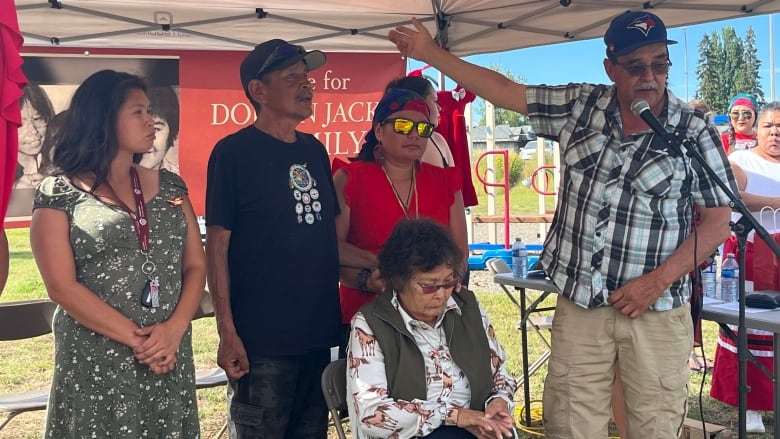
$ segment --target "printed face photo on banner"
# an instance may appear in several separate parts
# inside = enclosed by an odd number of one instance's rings
[[[146,80],[154,118],[156,136],[153,146],[142,158],[140,164],[153,169],[165,168],[178,173],[178,136],[179,130],[178,59],[158,59],[36,55],[23,55],[24,61],[23,70],[29,82],[20,101],[22,124],[18,131],[19,150],[17,156],[17,167],[13,190],[10,200],[6,221],[29,221],[35,189],[44,176],[42,167],[44,154],[51,158],[55,147],[56,133],[63,125],[71,97],[80,83],[93,73],[106,68],[138,74]]]

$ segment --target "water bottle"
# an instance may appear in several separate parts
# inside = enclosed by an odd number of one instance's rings
[[[523,278],[527,277],[528,265],[528,254],[527,249],[521,238],[516,238],[516,240],[512,247],[513,276],[517,278]]]
[[[725,302],[735,302],[738,297],[739,266],[733,253],[728,253],[726,260],[722,263],[721,270],[721,299]]]
[[[716,285],[717,279],[717,264],[713,255],[708,258],[706,267],[701,269],[701,275],[704,297],[717,298],[717,289]]]

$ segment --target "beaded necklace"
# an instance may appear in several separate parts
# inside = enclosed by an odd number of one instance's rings
[[[392,189],[398,203],[402,210],[405,217],[409,219],[408,209],[412,195],[414,192],[415,210],[415,218],[419,218],[419,213],[418,194],[416,184],[416,170],[414,165],[412,168],[412,173],[411,184],[406,198],[406,202],[403,202],[397,189],[384,166],[381,166],[386,178]]]

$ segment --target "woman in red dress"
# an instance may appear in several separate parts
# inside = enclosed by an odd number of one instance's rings
[[[463,265],[457,269],[462,276],[467,268],[468,249],[465,216],[459,176],[455,168],[440,168],[420,161],[434,128],[427,103],[423,97],[409,90],[389,89],[377,105],[372,123],[372,130],[368,132],[358,155],[349,164],[338,160],[334,161],[334,181],[339,202],[340,214],[336,220],[341,267],[340,290],[343,323],[348,324],[359,307],[375,298],[383,289],[384,285],[379,275],[376,255],[392,231],[396,223],[405,219],[427,217],[449,228],[464,254]]]

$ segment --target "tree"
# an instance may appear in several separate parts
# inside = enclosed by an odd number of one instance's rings
[[[754,96],[761,106],[764,102],[764,95],[760,83],[760,71],[761,62],[757,55],[757,50],[755,46],[756,36],[751,26],[747,31],[744,42],[744,52],[742,68],[736,72],[735,79],[735,89]]]
[[[505,109],[496,107],[495,112],[495,125],[523,126],[527,124],[527,117],[519,113]],[[516,75],[508,69],[499,64],[492,64],[489,68],[504,75],[509,79],[515,82],[522,83],[524,78]],[[476,114],[480,115],[478,121],[478,125],[486,125],[485,103],[483,98],[479,98],[475,100],[474,106]]]
[[[744,41],[739,37],[732,26],[725,26],[721,31],[720,35],[716,32],[703,36],[699,46],[700,55],[697,68],[697,76],[699,80],[699,88],[696,93],[696,97],[708,103],[714,112],[721,114],[728,111],[729,100],[738,93],[748,93],[763,101],[763,93],[761,89],[759,71],[760,63],[755,46],[755,33],[749,27]]]
[[[699,88],[695,97],[701,99],[708,103],[715,113],[723,105],[722,86],[719,82],[720,78],[719,70],[711,68],[707,68],[707,66],[720,64],[720,46],[717,34],[713,32],[711,37],[705,33],[699,45],[699,50],[700,56],[697,69],[697,77],[699,81]]]

